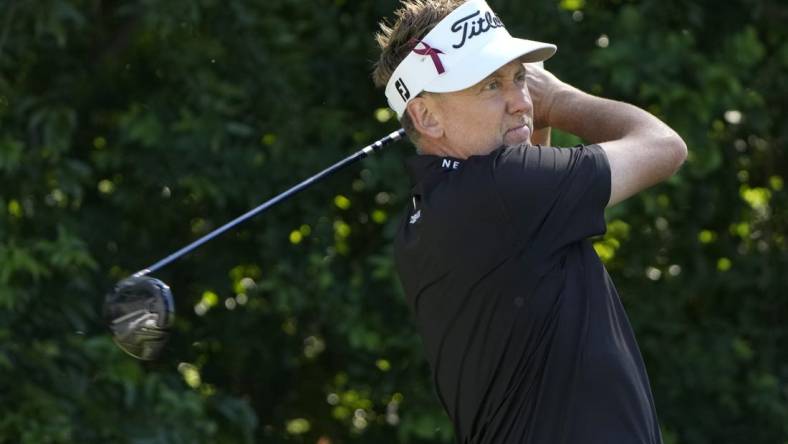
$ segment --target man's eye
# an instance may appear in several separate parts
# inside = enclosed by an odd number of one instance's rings
[[[499,82],[496,80],[492,80],[485,84],[484,89],[485,90],[493,90],[498,89],[499,85]]]
[[[523,72],[519,73],[515,76],[515,81],[519,83],[525,82],[526,78],[526,74],[524,70]]]

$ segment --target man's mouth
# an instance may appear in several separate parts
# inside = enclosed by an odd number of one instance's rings
[[[531,136],[533,132],[531,129],[531,125],[525,123],[508,129],[504,135],[505,142],[512,143],[522,143],[527,141]]]
[[[530,125],[529,126],[527,123],[508,129],[504,135],[504,143],[507,145],[514,145],[523,143],[528,142],[531,136],[532,132]]]
[[[530,132],[530,126],[526,124],[521,124],[523,125],[516,126],[507,130],[507,133],[521,129],[525,127],[527,127],[529,130]]]

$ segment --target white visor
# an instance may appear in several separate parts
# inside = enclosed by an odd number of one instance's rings
[[[556,45],[512,37],[499,19],[484,0],[470,0],[460,6],[443,19],[422,39],[397,67],[389,80],[385,92],[389,105],[401,119],[409,101],[424,91],[440,93],[462,90],[479,82],[504,65],[518,58],[524,63],[541,62],[551,57],[557,50]]]

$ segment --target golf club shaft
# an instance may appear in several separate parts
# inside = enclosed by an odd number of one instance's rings
[[[189,253],[207,242],[282,201],[339,170],[363,158],[391,142],[401,140],[405,135],[404,129],[393,132],[329,167],[274,197],[225,224],[148,267],[135,273],[134,276],[143,276],[155,272],[179,258]]]

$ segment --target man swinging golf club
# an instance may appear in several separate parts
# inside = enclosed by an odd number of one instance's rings
[[[501,21],[483,0],[404,0],[392,23],[383,24],[377,38],[382,50],[373,75],[420,154],[407,161],[413,194],[395,241],[396,263],[408,302],[422,337],[438,397],[454,426],[458,443],[614,444],[661,443],[661,437],[647,374],[631,327],[612,282],[588,238],[605,232],[604,210],[674,174],[686,157],[686,147],[680,136],[655,117],[632,105],[591,96],[564,83],[548,72],[531,64],[553,56],[555,45],[511,37]],[[554,127],[579,136],[591,144],[565,149],[543,146],[545,129]]]

